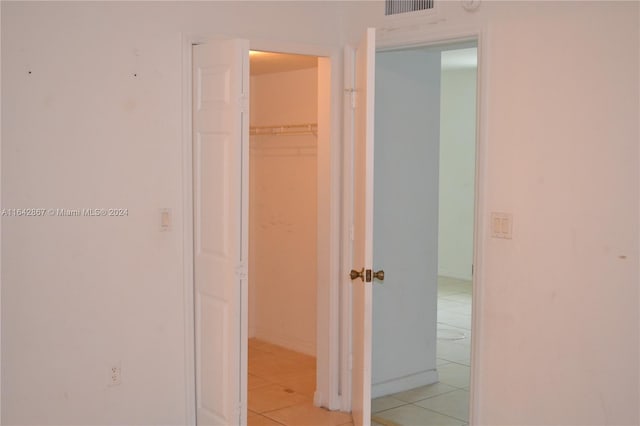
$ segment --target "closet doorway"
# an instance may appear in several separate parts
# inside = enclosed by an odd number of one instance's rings
[[[283,422],[296,410],[312,408],[316,389],[318,245],[318,102],[319,81],[318,57],[257,51],[250,51],[249,245],[248,344],[248,423],[261,424],[272,421]]]

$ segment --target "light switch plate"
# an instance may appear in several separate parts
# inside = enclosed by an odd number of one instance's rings
[[[160,209],[160,231],[163,232],[169,231],[171,230],[172,220],[171,209],[167,208],[162,208],[164,209]]]
[[[495,212],[491,212],[491,234],[493,238],[512,239],[513,221],[511,213]]]

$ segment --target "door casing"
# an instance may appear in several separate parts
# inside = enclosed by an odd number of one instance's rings
[[[352,167],[353,155],[351,146],[347,143],[340,147],[341,136],[346,142],[352,139],[353,127],[349,93],[343,91],[353,79],[353,46],[347,46],[344,52],[335,48],[288,42],[250,39],[250,49],[327,57],[331,62],[331,124],[327,156],[330,160],[325,176],[329,177],[327,191],[329,195],[328,216],[329,237],[325,247],[330,254],[327,262],[328,266],[323,277],[330,285],[319,290],[318,323],[318,348],[325,343],[326,353],[318,357],[318,370],[322,369],[328,379],[326,384],[319,383],[314,403],[333,409],[350,410],[351,402],[349,360],[350,356],[348,343],[351,339],[351,316],[348,274],[351,267],[352,180],[353,172]],[[483,67],[483,60],[488,50],[486,30],[480,26],[446,30],[415,31],[415,27],[395,27],[393,32],[380,34],[377,43],[379,51],[476,41],[478,49],[478,60],[475,203],[473,301],[470,400],[470,423],[475,423],[481,406],[478,391],[482,378],[475,366],[481,358],[482,326],[482,296],[484,276],[483,257],[488,217],[484,207],[487,166],[487,96],[489,83],[488,74]],[[195,390],[193,298],[193,207],[191,125],[191,46],[221,37],[210,34],[182,34],[182,58],[183,76],[182,80],[183,160],[183,270],[185,326],[185,400],[187,405],[185,424],[195,424]],[[339,104],[343,105],[343,128],[339,127],[340,119]],[[337,72],[343,62],[344,74]]]
[[[486,226],[489,222],[485,207],[485,201],[487,174],[487,97],[489,81],[487,72],[483,66],[483,58],[488,56],[487,30],[480,26],[462,27],[455,30],[432,29],[426,30],[410,25],[399,24],[393,31],[379,31],[376,42],[378,51],[400,50],[415,47],[426,47],[476,42],[478,54],[476,110],[476,156],[473,268],[473,294],[471,358],[470,396],[469,424],[475,424],[481,408],[479,390],[482,381],[481,372],[476,368],[482,355],[481,347],[482,337],[482,297],[484,277],[484,256],[486,240]],[[343,346],[351,341],[352,319],[350,292],[346,290],[350,284],[348,275],[352,265],[352,243],[350,237],[353,219],[353,112],[345,96],[344,105],[344,138],[352,143],[345,143],[343,150],[343,172],[344,180],[342,206],[343,225],[341,282],[343,303],[342,307],[344,320],[342,324]],[[355,47],[347,46],[345,50],[345,86],[354,79],[354,57]],[[349,366],[350,362],[348,354],[341,359],[341,379],[347,389],[351,389]],[[342,392],[342,408],[348,411],[351,406],[351,392]]]
[[[308,55],[320,57],[320,61],[326,61],[322,67],[330,78],[330,93],[327,100],[330,111],[329,117],[319,117],[319,125],[327,127],[325,141],[318,140],[318,229],[323,231],[318,233],[318,283],[329,283],[318,287],[317,348],[317,374],[319,378],[313,403],[332,409],[342,409],[340,394],[340,302],[339,298],[340,248],[340,187],[341,183],[340,110],[334,106],[339,103],[342,89],[341,63],[341,49],[289,42],[250,39],[250,48],[256,50]],[[185,335],[185,396],[186,412],[185,425],[196,425],[194,326],[194,277],[193,268],[194,254],[193,250],[194,232],[193,218],[192,109],[192,80],[191,76],[192,60],[192,45],[223,38],[216,34],[181,34],[182,57],[182,116],[183,130],[182,134],[183,244],[183,291]],[[246,350],[240,361],[245,368],[240,374],[246,382]],[[244,310],[248,308],[246,293],[241,303]]]

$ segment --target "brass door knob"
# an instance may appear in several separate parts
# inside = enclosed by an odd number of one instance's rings
[[[385,275],[384,270],[380,270],[376,272],[375,271],[373,275],[374,279],[376,279],[380,281],[384,281],[384,279]]]
[[[359,271],[352,269],[350,272],[350,279],[353,280],[360,278],[363,282],[364,280],[364,268],[363,268]]]

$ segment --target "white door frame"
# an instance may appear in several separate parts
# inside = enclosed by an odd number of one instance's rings
[[[341,48],[302,44],[293,42],[250,39],[250,48],[256,50],[309,55],[328,58],[330,62],[331,89],[329,103],[331,111],[328,126],[330,130],[323,144],[319,139],[317,151],[318,165],[318,230],[318,264],[317,355],[317,387],[314,404],[332,409],[341,408],[340,389],[340,303],[339,284],[340,280],[341,184],[341,113],[336,106],[341,102],[342,86]],[[196,425],[194,325],[193,220],[192,108],[192,81],[191,77],[192,57],[192,45],[222,38],[243,38],[242,35],[226,36],[211,34],[181,34],[182,62],[182,132],[183,250],[183,282],[185,346],[185,394],[186,412],[185,425]],[[246,293],[242,302],[243,310],[248,308]],[[241,374],[246,381],[246,370]],[[247,364],[246,359],[238,361]]]
[[[476,113],[476,155],[475,192],[473,274],[473,292],[470,394],[470,411],[469,424],[476,424],[482,406],[478,390],[483,379],[480,371],[476,368],[482,355],[482,298],[484,278],[484,256],[486,240],[486,227],[489,222],[485,207],[487,174],[488,131],[488,101],[487,97],[489,82],[488,74],[484,60],[488,55],[487,30],[481,26],[461,27],[454,29],[439,29],[436,24],[431,28],[419,27],[401,24],[392,31],[377,31],[377,51],[397,50],[415,47],[434,46],[476,41],[478,53]],[[353,219],[352,199],[353,181],[353,161],[352,142],[353,116],[352,111],[345,99],[344,120],[344,139],[352,143],[345,143],[343,154],[344,171],[343,216],[344,223],[342,269],[343,288],[348,288],[350,284],[346,277],[351,267],[351,241],[349,237],[350,229]],[[342,333],[348,337],[347,342],[351,340],[351,308],[350,291],[344,290],[343,316],[345,320],[342,326]],[[353,48],[347,48],[345,55],[345,88],[353,79]],[[344,409],[350,409],[351,405],[350,392],[344,392],[342,402]],[[343,372],[349,372],[349,356],[344,356],[341,367]],[[351,386],[349,374],[341,374],[349,390]]]

